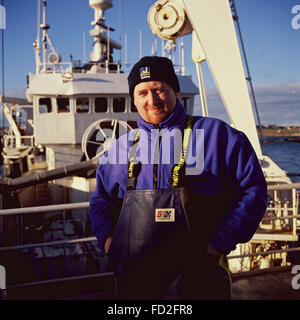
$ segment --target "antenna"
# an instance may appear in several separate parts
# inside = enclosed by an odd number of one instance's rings
[[[125,63],[126,67],[128,64],[128,60],[127,45],[127,33],[125,33]]]
[[[111,62],[109,61],[110,53],[110,29],[108,24],[107,37],[107,63]]]
[[[157,56],[157,38],[155,34],[153,34],[152,41],[151,53],[153,56]]]
[[[161,45],[162,52],[161,54],[164,58],[165,56],[165,50],[164,39],[162,39],[161,43],[162,47]]]
[[[46,0],[43,0],[43,22],[41,26],[41,27],[43,30],[43,70],[45,73],[46,69],[46,64],[47,46],[47,31],[50,27],[50,26],[46,24],[46,7],[47,5]]]
[[[152,57],[154,54],[154,40],[152,36],[151,52]]]
[[[40,0],[37,0],[37,38],[35,43],[34,44],[35,51],[36,63],[36,74],[40,73],[39,72],[41,60],[40,62],[40,27],[41,23],[40,18],[41,20],[40,13],[41,8],[40,5]]]
[[[139,47],[140,53],[139,51],[140,60],[142,57],[142,31],[140,30],[139,34],[140,38],[139,36],[140,44],[140,49]]]
[[[86,63],[86,41],[85,32],[83,32],[83,63]]]
[[[180,70],[180,74],[181,72],[181,36],[179,39],[179,43],[178,58],[178,63]]]
[[[181,74],[184,75],[185,75],[185,70],[186,66],[185,68],[184,53],[184,41],[182,38],[181,41],[182,39],[181,44],[181,64],[182,62],[181,69]]]
[[[119,40],[121,44],[122,42],[122,0],[119,0]],[[121,63],[122,60],[122,50],[120,50],[120,55],[119,59]]]

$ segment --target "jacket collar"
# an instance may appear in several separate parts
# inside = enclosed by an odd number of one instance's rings
[[[186,117],[187,116],[185,111],[184,108],[179,100],[177,100],[177,104],[173,112],[172,113],[168,118],[157,125],[152,124],[145,121],[139,115],[137,121],[138,127],[141,129],[147,130],[156,129],[161,129],[165,128],[170,130],[176,127],[178,127],[182,124],[184,124]]]

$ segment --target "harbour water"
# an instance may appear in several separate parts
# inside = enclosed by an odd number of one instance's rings
[[[300,166],[299,162],[300,156],[300,140],[296,141],[295,137],[293,137],[295,141],[286,141],[290,138],[286,137],[265,137],[266,144],[261,144],[262,148],[262,152],[267,155],[272,159],[284,170],[288,173],[290,177],[293,182],[300,182]]]

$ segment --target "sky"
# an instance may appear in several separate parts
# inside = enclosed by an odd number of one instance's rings
[[[237,10],[256,98],[262,124],[295,125],[300,125],[300,0],[235,0]],[[5,76],[4,86],[6,96],[23,96],[26,85],[26,75],[35,70],[35,61],[32,43],[35,41],[37,32],[37,0],[4,0],[4,5],[6,16],[4,35],[5,51],[4,50]],[[90,23],[94,19],[93,10],[89,6],[89,0],[47,0],[47,22],[50,26],[48,33],[55,49],[62,57],[62,61],[70,61],[70,53],[74,60],[88,60],[89,53],[92,49],[92,39],[89,35],[89,30],[93,28]],[[106,11],[106,24],[115,29],[111,34],[111,38],[125,45],[125,35],[127,35],[127,53],[129,68],[124,65],[125,59],[125,50],[115,51],[114,56],[115,60],[121,60],[125,73],[140,57],[140,32],[142,36],[142,55],[151,55],[151,49],[153,42],[153,35],[147,23],[148,10],[155,1],[151,0],[113,0],[114,7]],[[204,72],[208,103],[209,115],[218,117],[226,120],[223,107],[208,68],[204,64]],[[187,73],[192,75],[194,82],[197,82],[195,67],[191,59],[191,34],[183,37],[185,49],[185,58]],[[196,99],[196,113],[200,112],[199,99]],[[161,55],[161,43],[159,39],[158,44],[158,54]],[[178,64],[178,50],[174,59]],[[86,49],[84,50],[83,39],[85,39]]]

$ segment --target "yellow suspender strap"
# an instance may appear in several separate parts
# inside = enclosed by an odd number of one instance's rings
[[[193,121],[194,117],[188,114],[187,119],[185,125],[184,135],[183,140],[180,157],[179,163],[175,166],[174,167],[172,171],[172,187],[177,187],[179,183],[179,172],[182,167],[185,163],[185,159],[190,136],[192,132]]]
[[[128,173],[128,178],[132,178],[133,176],[133,170],[135,163],[136,152],[137,142],[138,142],[140,137],[141,132],[139,129],[136,134],[132,147],[131,151],[129,160]],[[136,146],[136,147],[133,147],[135,144]]]
[[[172,171],[172,187],[177,187],[179,183],[179,172],[181,168],[185,165],[185,159],[189,141],[192,131],[194,117],[188,114],[185,124],[183,141],[181,151],[179,163],[175,165]],[[137,141],[138,143],[140,137],[141,131],[137,131],[132,147],[131,151],[129,160],[128,173],[128,178],[133,178],[134,176],[134,166],[136,165],[135,161],[136,151],[136,147],[134,148],[133,146],[136,145],[137,147]]]

